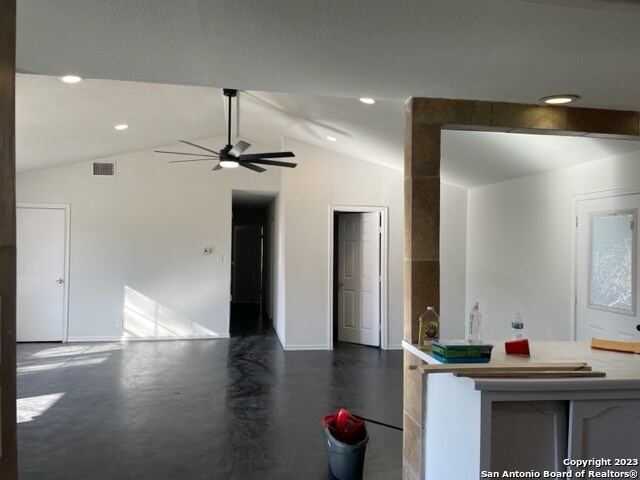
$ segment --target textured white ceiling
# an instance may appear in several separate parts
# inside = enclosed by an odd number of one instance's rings
[[[228,105],[222,89],[88,79],[78,84],[68,85],[59,81],[58,77],[18,74],[16,85],[16,147],[18,172],[175,144],[180,140],[191,141],[211,137],[226,135]],[[404,103],[400,102],[381,101],[372,106],[364,105],[356,99],[241,91],[233,101],[232,143],[241,138],[280,149],[283,136],[326,148],[353,157],[395,168],[402,168]],[[129,129],[117,132],[113,127],[120,123],[128,123]],[[340,140],[335,144],[326,140],[328,134]],[[181,146],[182,151],[192,151],[191,147]]]
[[[16,155],[18,172],[115,155],[175,143],[180,139],[188,140],[210,136],[223,135],[226,131],[222,92],[218,89],[89,79],[78,84],[68,85],[59,81],[57,77],[26,75],[18,75],[16,79]],[[114,125],[122,123],[130,124],[130,129],[116,132]]]
[[[17,81],[17,154],[19,171],[173,144],[179,139],[192,140],[225,134],[225,112],[220,87],[240,88],[238,135],[278,149],[283,135],[369,161],[402,169],[403,144],[402,114],[407,97],[418,96],[531,103],[552,93],[573,93],[583,96],[580,106],[640,110],[640,2],[606,0],[398,0],[305,2],[242,0],[18,0],[18,68],[22,72]],[[582,155],[565,155],[562,161],[550,163],[544,154],[534,166],[531,152],[545,152],[545,148],[531,143],[523,165],[514,165],[513,154],[525,149],[509,145],[517,135],[487,136],[449,131],[442,177],[460,185],[479,185],[539,171],[636,147],[627,141],[614,145],[594,138],[569,147]],[[72,71],[89,79],[74,87],[60,84],[55,77]],[[362,105],[356,99],[365,95],[380,99],[372,108]],[[132,127],[124,132],[114,132],[112,125],[125,121]],[[336,145],[326,142],[326,134],[340,138]]]
[[[602,160],[640,150],[640,142],[581,137],[555,136],[491,132],[469,132],[457,131],[443,131],[441,169],[442,178],[449,183],[469,188],[508,180],[529,175],[538,174],[598,160]]]
[[[640,110],[640,92],[638,52],[640,44],[640,6],[638,2],[582,0],[569,1],[479,0],[328,0],[321,2],[278,0],[18,0],[18,68],[25,72],[58,75],[71,71],[94,78],[221,87],[232,86],[240,89],[348,97],[368,96],[402,101],[412,96],[458,98],[531,103],[544,96],[556,93],[573,93],[583,96],[583,106]]]

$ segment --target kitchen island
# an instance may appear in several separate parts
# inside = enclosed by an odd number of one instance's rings
[[[504,354],[504,342],[491,342],[494,346],[490,366],[585,362],[595,371],[604,372],[605,377],[565,378],[488,378],[458,377],[451,373],[425,373],[423,377],[422,442],[423,478],[431,480],[452,479],[505,478],[505,473],[513,472],[516,478],[579,478],[577,471],[586,471],[585,478],[604,478],[589,475],[606,472],[630,472],[637,475],[640,456],[640,355],[592,349],[587,342],[530,342],[531,357],[518,357]],[[405,350],[432,365],[442,363],[408,342],[402,342]],[[594,459],[588,466],[576,461]],[[637,478],[611,476],[606,478]]]

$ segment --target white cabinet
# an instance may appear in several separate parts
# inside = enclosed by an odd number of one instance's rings
[[[570,427],[569,446],[570,458],[586,459],[591,458],[620,459],[640,459],[640,399],[628,399],[624,400],[584,400],[571,402],[570,413]],[[622,465],[611,465],[606,468],[613,471],[629,471],[629,467]]]
[[[496,471],[522,471],[537,470],[560,471],[565,469],[562,462],[567,456],[568,402],[562,401],[512,401],[510,402],[496,402],[492,404],[490,469]]]
[[[502,345],[495,344],[491,364],[585,361],[596,370],[607,372],[603,378],[555,378],[551,379],[507,378],[489,379],[457,377],[450,373],[424,374],[423,379],[423,478],[430,480],[455,479],[500,478],[503,472],[540,472],[542,479],[545,472],[568,472],[564,460],[611,459],[611,465],[606,466],[606,470],[627,472],[635,467],[615,465],[615,458],[640,459],[640,356],[593,350],[586,343],[568,342],[531,342],[532,359],[511,358],[501,353]],[[407,350],[429,363],[441,363],[422,352],[418,352],[405,345]]]

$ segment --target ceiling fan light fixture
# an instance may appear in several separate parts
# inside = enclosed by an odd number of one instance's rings
[[[366,104],[371,105],[376,103],[376,100],[372,98],[366,97],[362,97],[359,99],[362,103]]]
[[[295,157],[294,153],[290,151],[267,152],[248,154],[243,153],[252,145],[244,141],[239,141],[234,145],[231,144],[232,108],[232,98],[237,96],[237,90],[233,89],[223,89],[224,96],[228,97],[228,118],[227,145],[218,151],[203,146],[195,143],[184,140],[178,140],[182,143],[189,145],[207,153],[178,152],[176,151],[154,150],[158,153],[177,155],[182,155],[200,158],[192,158],[181,160],[174,160],[169,163],[179,163],[201,161],[208,161],[217,160],[217,163],[212,170],[215,171],[225,168],[232,168],[243,167],[257,173],[262,173],[268,170],[260,165],[264,165],[291,168],[296,168],[297,163],[286,162],[274,159]]]
[[[82,81],[82,77],[75,75],[66,75],[61,77],[60,78],[60,79],[63,83],[72,84],[78,83]]]
[[[219,161],[219,165],[224,168],[235,168],[239,167],[239,163],[237,161],[228,159],[224,159]]]
[[[565,104],[574,103],[580,99],[580,96],[571,94],[567,95],[554,95],[541,98],[539,102],[551,105],[561,105]]]

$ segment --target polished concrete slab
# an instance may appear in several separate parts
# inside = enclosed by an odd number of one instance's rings
[[[19,467],[21,480],[116,479],[188,480],[207,479],[327,479],[329,475],[326,439],[321,424],[322,417],[344,406],[359,415],[393,425],[402,426],[402,353],[340,343],[333,352],[284,352],[272,331],[256,334],[243,327],[232,339],[152,342],[65,344],[18,344]],[[364,479],[401,479],[402,459],[402,432],[370,423]]]

